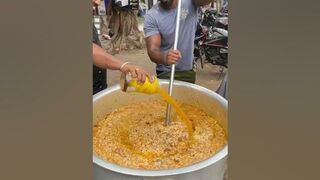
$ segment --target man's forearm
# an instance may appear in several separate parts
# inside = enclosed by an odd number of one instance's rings
[[[192,0],[194,4],[198,6],[202,6],[210,4],[210,3],[214,1],[212,0]]]
[[[152,62],[153,62],[157,64],[166,64],[166,55],[163,51],[162,53],[159,49],[150,49],[152,50],[148,50],[148,54]]]
[[[105,52],[105,50],[95,44],[93,44],[93,64],[101,68],[108,69],[116,70],[120,70],[120,68],[123,63],[124,62],[119,59],[118,59],[111,55]]]

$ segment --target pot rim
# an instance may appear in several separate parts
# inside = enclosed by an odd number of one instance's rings
[[[165,176],[182,174],[187,173],[193,172],[207,167],[226,157],[228,154],[228,143],[224,147],[213,156],[207,159],[191,165],[179,168],[172,169],[156,170],[146,170],[129,168],[117,165],[104,160],[99,157],[93,153],[93,163],[103,168],[119,173],[123,174],[136,176],[153,177]],[[175,80],[174,85],[180,86],[184,86],[189,88],[196,89],[209,95],[214,97],[227,111],[228,108],[228,101],[218,94],[204,87],[198,85],[180,81]],[[93,103],[98,100],[106,94],[119,90],[121,90],[119,84],[110,87],[98,93],[93,96]],[[169,80],[159,80],[160,85],[165,84],[169,84]]]

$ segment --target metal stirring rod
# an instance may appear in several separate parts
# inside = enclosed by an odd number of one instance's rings
[[[180,23],[181,5],[181,1],[183,0],[178,0],[177,12],[176,25],[175,33],[174,46],[174,50],[177,50],[178,42],[179,33]],[[175,64],[172,64],[171,69],[171,73],[169,85],[169,95],[172,96],[172,91],[174,78],[175,70]],[[170,104],[168,102],[167,104],[166,117],[165,124],[168,125],[170,124],[171,120],[171,108],[172,108]]]

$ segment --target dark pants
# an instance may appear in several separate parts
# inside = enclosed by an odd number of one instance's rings
[[[175,71],[175,75],[174,79],[176,80],[183,81],[191,83],[195,83],[196,79],[196,74],[194,70],[189,70],[187,71]],[[171,74],[170,70],[169,72],[161,71],[156,71],[157,75],[157,78],[160,79],[170,79]]]

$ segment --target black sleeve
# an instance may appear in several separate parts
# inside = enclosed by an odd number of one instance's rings
[[[106,69],[103,69],[98,67],[94,65],[93,66],[93,94],[95,94],[100,91],[106,88],[107,88],[107,82]],[[101,45],[97,31],[97,30],[93,24],[93,42],[101,47]]]

